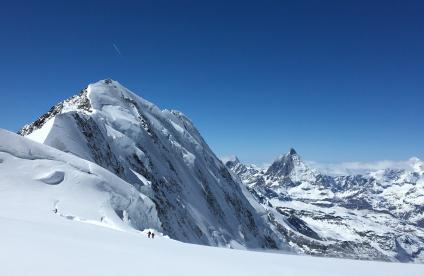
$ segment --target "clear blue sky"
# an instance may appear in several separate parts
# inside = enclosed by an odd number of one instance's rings
[[[192,119],[217,155],[237,154],[244,161],[260,163],[269,161],[292,146],[306,159],[326,162],[404,159],[414,156],[424,157],[424,1],[316,1],[281,0],[277,1],[180,1],[66,1],[8,1],[3,3],[0,12],[0,96],[0,127],[15,131],[21,126],[35,119],[55,103],[74,94],[91,82],[111,77],[161,107],[181,110]],[[120,55],[112,45],[117,45]]]

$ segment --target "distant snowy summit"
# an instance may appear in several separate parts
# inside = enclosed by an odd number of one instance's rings
[[[370,170],[368,174],[358,175],[332,176],[323,174],[319,170],[312,168],[303,161],[293,148],[289,152],[278,157],[268,168],[258,169],[254,166],[244,165],[236,157],[226,162],[227,167],[240,178],[258,202],[269,211],[270,220],[290,244],[299,251],[310,254],[339,257],[343,256],[353,258],[424,262],[424,162],[416,158],[410,159],[405,169],[392,169]]]
[[[413,169],[379,170],[361,175],[331,176],[312,168],[293,148],[265,168],[243,164],[238,158],[230,158],[223,164],[210,149],[194,125],[183,113],[173,110],[163,110],[133,93],[114,80],[103,80],[92,84],[75,95],[55,105],[47,112],[18,132],[22,137],[8,133],[0,133],[0,139],[17,141],[0,148],[9,155],[2,159],[29,172],[22,175],[7,168],[0,172],[14,178],[16,183],[39,183],[31,186],[18,186],[23,190],[27,189],[39,206],[52,206],[38,210],[42,214],[53,210],[65,218],[120,229],[153,229],[176,240],[199,244],[234,248],[273,249],[324,256],[411,262],[424,262],[424,201],[423,162],[417,159],[411,160]],[[17,184],[7,187],[14,196]],[[29,171],[30,167],[38,168],[40,172]]]

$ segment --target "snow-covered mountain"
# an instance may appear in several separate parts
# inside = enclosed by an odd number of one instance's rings
[[[351,258],[424,262],[424,163],[416,158],[410,159],[410,169],[390,169],[373,171],[365,175],[331,176],[323,174],[307,165],[294,150],[290,149],[288,153],[278,157],[266,170],[242,164],[237,158],[227,161],[226,165],[241,179],[248,189],[269,213],[269,219],[295,250],[309,254],[329,256],[342,256]]]
[[[19,134],[35,141],[52,147],[103,167],[118,177],[141,196],[148,206],[140,207],[136,213],[120,208],[115,211],[137,229],[154,228],[173,238],[181,241],[208,245],[251,248],[280,248],[285,245],[268,222],[264,211],[260,212],[254,208],[246,197],[251,195],[232,176],[228,170],[210,149],[190,120],[180,112],[172,110],[161,110],[151,103],[141,98],[113,80],[103,80],[88,86],[76,95],[56,105],[34,122],[22,128]],[[128,204],[135,204],[133,198],[127,197]]]

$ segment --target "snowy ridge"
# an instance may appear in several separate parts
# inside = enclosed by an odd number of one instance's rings
[[[153,202],[164,234],[181,241],[210,245],[251,248],[283,248],[284,243],[267,222],[265,215],[259,215],[249,202],[238,183],[210,149],[190,120],[180,112],[171,110],[163,110],[136,95],[114,80],[104,80],[90,85],[78,95],[58,104],[50,111],[31,124],[23,128],[19,133],[33,140],[72,154],[99,165],[116,175],[136,189],[141,194]],[[133,217],[132,221],[136,229],[143,229]],[[146,226],[154,229],[154,224]]]

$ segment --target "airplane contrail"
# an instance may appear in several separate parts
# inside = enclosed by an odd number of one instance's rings
[[[122,56],[122,54],[118,47],[117,48],[116,44],[112,43],[113,46],[116,52],[121,56]]]

